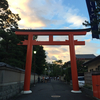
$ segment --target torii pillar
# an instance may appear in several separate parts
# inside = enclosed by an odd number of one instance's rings
[[[73,90],[71,92],[77,93],[81,93],[80,89],[79,91],[78,78],[77,68],[76,61],[75,51],[74,42],[74,38],[73,34],[70,34],[69,37],[70,46],[69,44],[70,52],[70,56],[71,62],[71,66],[72,80]]]
[[[87,34],[85,33],[90,31],[90,29],[81,29],[77,30],[14,30],[17,36],[18,35],[28,35],[28,40],[21,41],[24,43],[21,45],[27,45],[27,55],[26,60],[25,75],[24,85],[24,89],[23,93],[25,94],[32,93],[32,91],[30,89],[30,82],[31,72],[32,56],[33,45],[69,45],[70,51],[71,67],[72,78],[73,90],[70,92],[77,93],[81,93],[80,89],[79,91],[78,78],[77,67],[76,63],[75,48],[74,46],[77,45],[85,45],[85,42],[84,41],[80,41],[74,40],[74,35],[85,35]],[[33,35],[49,35],[49,41],[37,41],[33,40]],[[63,41],[53,41],[53,35],[67,35],[69,36],[69,40]]]
[[[25,79],[24,79],[24,91],[23,92],[24,92],[24,94],[27,94],[27,93],[32,93],[32,91],[28,89],[30,89],[31,67],[32,66],[32,53],[33,53],[33,45],[32,45],[32,41],[33,41],[33,35],[31,34],[28,35],[28,41],[27,41],[27,55],[26,54]],[[23,42],[24,43],[24,42]],[[24,45],[24,44],[23,44]]]

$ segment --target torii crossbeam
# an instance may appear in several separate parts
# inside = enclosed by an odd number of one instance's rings
[[[13,29],[14,32],[15,30],[15,34],[18,35],[28,35],[28,40],[21,41],[24,43],[21,45],[27,45],[27,51],[26,62],[25,73],[24,88],[24,93],[31,93],[32,91],[30,89],[30,81],[31,71],[32,57],[33,45],[69,45],[70,51],[71,66],[72,80],[73,88],[72,92],[79,93],[80,91],[79,92],[78,79],[77,68],[76,61],[75,50],[74,46],[77,45],[85,45],[85,42],[84,41],[80,41],[74,40],[74,36],[77,35],[85,35],[87,34],[85,33],[90,31],[90,29],[81,29],[67,30],[69,29],[57,30],[58,29],[54,30],[29,30],[17,29],[19,30]],[[35,35],[49,35],[49,41],[39,41],[33,40],[33,36]],[[53,41],[53,35],[67,35],[69,36],[69,40],[61,41]]]

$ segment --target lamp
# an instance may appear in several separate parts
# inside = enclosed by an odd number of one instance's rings
[[[34,51],[34,54],[36,54],[36,51]]]

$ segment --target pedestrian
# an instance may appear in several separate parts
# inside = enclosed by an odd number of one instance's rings
[[[38,83],[40,83],[40,77],[38,75]]]
[[[43,75],[43,79],[42,77],[43,80],[43,84],[45,82],[44,77]]]

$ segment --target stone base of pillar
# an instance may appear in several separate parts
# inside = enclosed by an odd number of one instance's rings
[[[21,91],[21,94],[29,94],[33,92],[30,90],[28,91]]]
[[[78,90],[80,91],[77,91],[71,90],[72,93],[82,93],[82,91]]]

